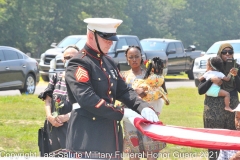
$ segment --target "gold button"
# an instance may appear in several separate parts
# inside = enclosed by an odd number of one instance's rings
[[[98,78],[98,80],[101,80],[101,78]]]
[[[109,91],[109,94],[111,94],[111,91]]]
[[[111,75],[109,75],[109,78],[111,78]]]
[[[104,71],[107,71],[105,70],[107,69],[103,68]]]
[[[102,60],[101,63],[102,64],[103,64]]]
[[[113,86],[113,83],[111,83],[111,86]]]
[[[100,54],[97,54],[98,57],[100,57]]]
[[[116,79],[117,81],[117,76]]]
[[[97,118],[94,117],[91,119],[95,120]]]
[[[113,101],[113,98],[111,98],[111,101]]]

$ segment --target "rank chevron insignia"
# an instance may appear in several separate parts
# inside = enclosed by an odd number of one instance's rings
[[[89,79],[88,71],[83,68],[79,66],[78,67],[75,73],[75,75],[76,81],[81,82],[87,82]]]

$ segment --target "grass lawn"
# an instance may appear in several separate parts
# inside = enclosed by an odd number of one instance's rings
[[[0,147],[0,151],[10,152],[21,153],[32,153],[38,155],[37,136],[38,129],[42,126],[45,118],[44,107],[44,102],[37,98],[37,95],[22,95],[18,96],[0,96],[0,140],[1,138]],[[176,89],[168,89],[170,104],[169,106],[164,106],[163,110],[160,116],[160,119],[164,124],[191,127],[203,127],[202,115],[203,109],[203,96],[198,95],[196,88],[180,88]],[[162,150],[160,156],[164,159],[199,159],[197,158],[192,158],[191,154],[195,155],[200,156],[200,154],[206,153],[207,150],[188,147],[186,147],[168,144],[166,148]],[[169,158],[164,158],[166,156]],[[1,152],[0,153],[1,158]]]

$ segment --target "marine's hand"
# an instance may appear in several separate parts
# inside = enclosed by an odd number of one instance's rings
[[[230,70],[230,74],[234,76],[236,76],[238,72],[238,68],[233,68]]]
[[[147,107],[145,108],[141,111],[141,115],[146,119],[149,121],[154,122],[158,122],[159,120],[157,114],[150,108]]]
[[[63,123],[59,120],[58,122],[57,117],[54,117],[51,115],[47,117],[48,121],[55,127],[58,127],[63,125]]]
[[[143,88],[136,88],[135,90],[139,96],[141,94],[145,91],[144,90]]]
[[[219,78],[214,76],[214,77],[211,78],[211,81],[216,84],[219,85],[223,84],[222,83],[222,80]]]
[[[124,108],[124,112],[123,119],[126,119],[134,117],[138,117],[142,118],[142,116],[136,112],[131,109],[127,108]]]

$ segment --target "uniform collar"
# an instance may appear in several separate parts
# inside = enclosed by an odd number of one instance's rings
[[[93,57],[99,60],[102,59],[103,55],[104,54],[102,54],[99,52],[98,52],[90,47],[86,44],[85,43],[84,49],[86,50],[87,54],[88,54]]]

